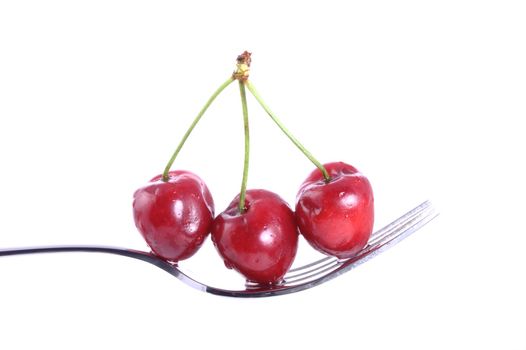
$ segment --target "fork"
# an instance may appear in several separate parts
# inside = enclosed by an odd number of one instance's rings
[[[247,282],[243,289],[236,290],[224,289],[207,285],[194,279],[184,272],[178,264],[168,262],[149,252],[117,247],[103,246],[84,246],[80,245],[70,246],[52,246],[0,249],[0,256],[24,255],[29,254],[67,252],[88,252],[113,254],[136,259],[152,264],[164,270],[177,278],[188,286],[207,293],[230,297],[242,297],[246,298],[275,296],[293,293],[308,289],[326,282],[350,270],[374,257],[407,237],[437,216],[437,212],[430,201],[425,201],[396,220],[372,234],[366,246],[354,257],[342,260],[332,257],[326,257],[306,265],[289,270],[281,283],[273,285],[263,285]]]

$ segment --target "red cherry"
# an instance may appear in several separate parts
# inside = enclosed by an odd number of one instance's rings
[[[300,231],[309,243],[315,248],[323,253],[335,256],[342,259],[351,257],[360,251],[368,241],[372,232],[374,217],[374,200],[371,186],[367,178],[352,166],[341,162],[335,162],[324,165],[330,177],[330,181],[326,182],[320,170],[314,170],[303,183],[298,193],[295,214]]]
[[[156,176],[145,186],[137,190],[134,195],[133,208],[135,223],[138,229],[154,253],[167,260],[176,262],[191,257],[202,245],[210,230],[214,214],[214,205],[212,197],[205,183],[196,175],[187,171],[169,171],[169,177],[167,181],[163,181],[161,175]]]
[[[241,214],[238,207],[239,201],[239,195],[232,201],[226,210],[217,216],[212,225],[212,239],[217,250],[223,259],[227,267],[235,269],[243,275],[250,281],[266,284],[277,283],[281,280],[292,264],[296,254],[298,239],[298,232],[293,213],[286,202],[276,194],[265,190],[247,190],[245,200],[245,211]]]

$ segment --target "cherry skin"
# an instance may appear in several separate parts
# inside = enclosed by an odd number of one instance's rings
[[[265,284],[274,284],[280,282],[292,264],[296,254],[299,235],[293,212],[285,201],[276,194],[266,190],[247,190],[245,200],[245,212],[239,213],[239,195],[232,201],[226,210],[217,216],[212,225],[212,240],[218,252],[228,268],[233,268],[244,276],[249,281]]]
[[[367,243],[372,232],[374,217],[374,202],[372,189],[368,179],[352,166],[341,162],[335,162],[324,165],[331,179],[326,182],[320,170],[316,169],[308,177],[301,186],[297,196],[295,211],[296,218],[300,231],[308,242],[316,249],[324,253],[342,259],[351,257],[358,253]]]
[[[196,175],[187,171],[179,170],[169,172],[169,177],[167,181],[163,181],[161,175],[156,176],[145,186],[137,190],[134,195],[133,212],[136,226],[154,253],[166,260],[175,262],[189,258],[200,248],[210,231],[214,215],[214,204],[211,194],[203,180]]]

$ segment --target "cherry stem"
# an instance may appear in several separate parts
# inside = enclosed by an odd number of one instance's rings
[[[245,202],[247,182],[248,176],[249,162],[250,144],[249,129],[248,110],[246,97],[245,82],[241,80],[239,80],[240,93],[241,97],[243,115],[244,125],[244,162],[242,182],[241,187],[239,201],[239,211],[242,215],[246,211],[246,207]]]
[[[248,79],[246,82],[246,86],[262,107],[272,119],[284,133],[309,160],[321,171],[326,182],[329,182],[331,178],[328,173],[324,166],[301,144],[287,129],[277,117],[270,109],[266,103],[262,99],[252,83]]]
[[[212,103],[221,92],[236,79],[232,75],[215,91],[202,108],[186,132],[180,142],[166,166],[163,173],[162,180],[167,182],[169,178],[168,174],[172,165],[183,146],[189,136],[201,118]]]

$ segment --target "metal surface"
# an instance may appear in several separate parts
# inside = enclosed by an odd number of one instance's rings
[[[327,257],[301,267],[291,269],[285,276],[283,282],[277,285],[268,285],[246,284],[243,289],[235,290],[223,289],[206,285],[192,278],[183,272],[177,265],[164,261],[151,253],[123,248],[103,246],[58,246],[0,249],[0,256],[6,256],[45,253],[72,252],[104,253],[118,255],[136,259],[152,264],[166,271],[191,287],[201,291],[217,295],[232,297],[263,297],[283,295],[298,292],[321,284],[341,275],[372,258],[407,237],[430,221],[438,215],[431,202],[426,201],[405,214],[388,225],[372,234],[368,244],[354,257],[344,260],[339,260],[333,257]]]

